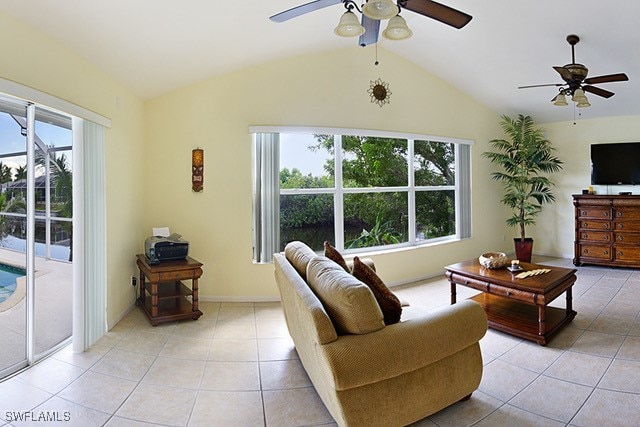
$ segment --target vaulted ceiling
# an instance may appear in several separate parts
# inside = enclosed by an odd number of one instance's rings
[[[640,59],[637,54],[640,40],[640,2],[617,0],[525,0],[442,0],[443,3],[472,15],[473,19],[465,28],[458,30],[409,11],[402,13],[413,32],[413,38],[402,41],[380,40],[379,47],[396,53],[455,86],[500,114],[530,114],[539,122],[571,120],[580,113],[583,118],[625,115],[640,115]],[[345,9],[338,4],[279,24],[269,21],[269,16],[304,3],[309,0],[242,0],[233,2],[218,0],[112,0],[108,1],[86,0],[13,0],[0,3],[0,11],[21,21],[61,43],[102,70],[143,99],[148,99],[182,86],[258,63],[298,54],[340,48],[361,49],[355,40],[336,37],[332,31]],[[625,72],[631,81],[598,85],[616,94],[608,100],[589,93],[590,108],[554,107],[550,101],[557,93],[555,86],[517,90],[517,86],[563,82],[551,66],[561,66],[571,62],[571,50],[566,40],[567,34],[577,34],[581,39],[576,48],[576,62],[587,65],[590,76]]]

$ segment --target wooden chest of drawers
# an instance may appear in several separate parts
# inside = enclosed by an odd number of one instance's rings
[[[640,267],[640,196],[604,195],[573,195],[573,201],[575,208],[575,232],[574,265],[595,264],[611,266]]]

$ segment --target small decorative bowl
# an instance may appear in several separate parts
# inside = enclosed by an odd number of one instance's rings
[[[480,264],[487,268],[494,269],[501,268],[507,265],[509,261],[505,253],[499,252],[488,252],[482,254],[479,258]]]

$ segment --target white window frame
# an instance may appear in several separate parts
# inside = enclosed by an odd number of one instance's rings
[[[272,260],[270,254],[279,250],[279,224],[272,223],[268,228],[264,224],[264,205],[279,206],[279,197],[283,195],[307,195],[332,194],[334,198],[335,248],[344,252],[344,238],[343,203],[345,194],[381,192],[406,192],[408,196],[408,241],[399,244],[353,249],[345,252],[369,252],[401,247],[422,246],[437,242],[458,240],[471,237],[471,181],[470,148],[475,141],[456,138],[408,133],[373,130],[333,128],[321,127],[259,126],[250,126],[249,131],[253,136],[254,144],[259,140],[261,134],[322,134],[334,136],[335,175],[333,188],[294,189],[271,188],[265,192],[278,198],[278,203],[266,201],[255,197],[258,190],[254,189],[254,262],[268,262]],[[407,139],[408,148],[408,186],[394,187],[342,188],[342,135],[402,139]],[[416,240],[415,211],[415,193],[426,191],[444,191],[453,190],[455,195],[455,211],[456,231],[455,235],[423,240]],[[414,141],[450,143],[454,144],[455,156],[455,185],[445,186],[415,186],[413,169],[414,165]],[[276,238],[270,237],[266,248],[260,243],[264,238],[264,229],[278,230]],[[256,176],[256,168],[260,161],[261,153],[254,157],[254,183]],[[272,164],[265,169],[280,171],[279,165]],[[279,221],[279,207],[278,214],[271,216],[272,220]],[[262,212],[262,218],[257,217],[256,212]],[[256,256],[256,247],[261,254]]]

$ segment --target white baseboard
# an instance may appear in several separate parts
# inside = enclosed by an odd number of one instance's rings
[[[118,324],[128,313],[136,307],[135,304],[135,299],[131,304],[112,321],[107,323],[107,331],[111,330],[114,326]]]
[[[233,302],[238,303],[261,302],[279,302],[280,298],[277,296],[199,296],[199,301],[214,302]]]
[[[442,272],[429,274],[412,278],[405,279],[393,282],[384,282],[390,288],[391,288],[417,282],[431,280],[437,278],[444,278],[444,269]]]

